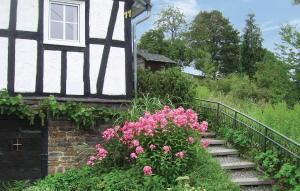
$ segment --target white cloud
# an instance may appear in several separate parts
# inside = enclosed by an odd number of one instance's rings
[[[196,0],[154,0],[153,3],[154,6],[160,7],[160,9],[164,8],[168,6],[174,6],[178,8],[189,18],[193,17],[194,16],[199,13],[200,9],[200,6],[198,1]]]
[[[273,21],[268,21],[262,24],[262,32],[266,32],[275,31],[279,30],[281,27],[288,24],[297,27],[295,28],[299,28],[300,26],[300,18],[295,18],[297,19],[293,19],[287,22],[286,22],[279,24],[278,23],[276,24],[275,25]]]

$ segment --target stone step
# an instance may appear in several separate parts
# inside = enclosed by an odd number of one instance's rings
[[[222,156],[237,155],[239,154],[238,150],[230,148],[227,148],[223,146],[214,146],[206,148],[207,152],[213,156]]]
[[[214,132],[205,132],[207,133],[202,133],[202,137],[205,138],[215,138],[216,137],[216,133]]]
[[[217,157],[215,158],[220,164],[223,169],[228,170],[246,169],[255,168],[255,163],[245,160],[242,159],[238,157],[232,156],[223,156],[221,157]]]
[[[213,146],[218,145],[224,145],[226,141],[225,140],[221,140],[210,138],[203,138],[200,140],[204,141],[208,141],[209,145]]]
[[[270,185],[262,185],[258,186],[244,186],[240,188],[244,191],[272,191],[272,186]]]
[[[262,178],[263,174],[257,171],[253,170],[248,170],[246,171],[233,171],[229,172],[229,176],[231,177],[232,182],[233,182],[241,186],[251,186],[266,185],[270,185],[274,182],[271,180]]]

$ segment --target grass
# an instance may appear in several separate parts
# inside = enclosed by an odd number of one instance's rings
[[[246,99],[239,99],[233,96],[229,95],[225,95],[219,92],[211,92],[208,88],[200,85],[197,89],[197,94],[199,98],[204,99],[208,99],[212,100],[219,101],[232,107],[237,109],[246,114],[260,121],[285,135],[298,142],[300,142],[300,105],[296,104],[293,108],[289,108],[287,104],[284,102],[273,104],[261,102],[256,103],[252,100]]]

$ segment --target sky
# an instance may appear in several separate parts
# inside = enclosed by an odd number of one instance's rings
[[[255,13],[257,23],[261,28],[264,40],[263,44],[265,48],[272,50],[276,50],[276,43],[280,44],[281,40],[279,34],[281,26],[288,24],[294,25],[298,29],[300,29],[300,5],[293,5],[291,0],[152,0],[153,6],[152,15],[150,19],[138,26],[138,39],[145,32],[153,27],[153,23],[157,18],[161,10],[169,6],[174,6],[179,8],[186,16],[189,21],[192,21],[195,16],[201,11],[220,10],[225,17],[229,19],[232,25],[242,34],[245,26],[245,20],[247,17],[248,13]]]

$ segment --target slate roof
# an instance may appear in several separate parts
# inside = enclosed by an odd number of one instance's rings
[[[138,55],[145,59],[147,61],[162,62],[164,63],[177,64],[176,62],[167,57],[163,55],[158,54],[154,54],[150,53],[145,50],[138,50]]]

